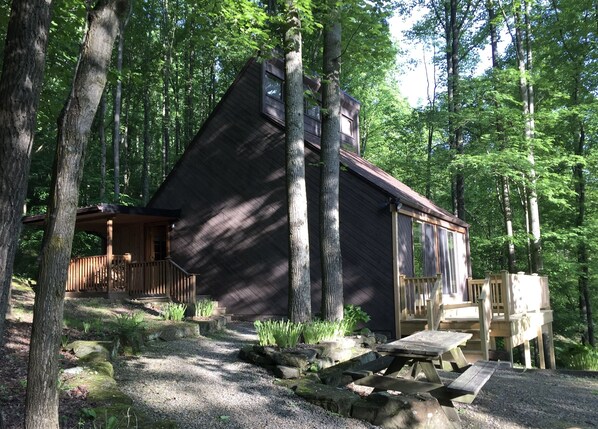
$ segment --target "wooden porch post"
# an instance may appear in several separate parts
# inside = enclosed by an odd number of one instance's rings
[[[398,211],[395,205],[391,204],[392,233],[393,273],[394,303],[395,327],[395,332],[397,340],[401,338],[401,302],[400,279],[399,252],[398,220]]]
[[[109,295],[112,288],[112,277],[111,272],[113,256],[113,220],[108,218],[107,223],[107,242],[106,240],[107,247],[106,251],[107,257],[107,289]]]
[[[165,245],[166,249],[165,248],[166,254],[166,258],[170,260],[171,254],[171,240],[172,234],[173,224],[168,224],[166,230],[166,241]]]

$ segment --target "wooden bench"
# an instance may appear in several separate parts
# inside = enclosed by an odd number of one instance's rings
[[[445,387],[452,401],[467,403],[471,403],[498,367],[501,362],[493,361],[486,361],[480,360],[472,365],[456,379]]]

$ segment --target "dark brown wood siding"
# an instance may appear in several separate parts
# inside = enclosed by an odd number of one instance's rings
[[[171,254],[175,262],[199,276],[198,293],[210,295],[226,307],[230,313],[251,318],[286,315],[288,280],[288,230],[286,210],[284,128],[280,121],[273,117],[279,110],[275,102],[264,112],[264,94],[262,90],[263,66],[250,61],[209,118],[150,203],[150,207],[182,210],[172,232]],[[344,152],[340,183],[340,219],[346,303],[361,305],[371,316],[370,329],[394,333],[392,235],[389,196],[407,203],[399,216],[399,249],[401,274],[413,275],[413,254],[412,223],[414,217],[424,225],[426,274],[435,275],[443,262],[438,259],[438,224],[451,224],[453,218],[449,214],[385,173],[354,155]],[[321,280],[318,235],[319,150],[314,140],[306,133],[306,176],[311,247],[312,301],[314,314],[319,312]],[[465,237],[461,232],[459,261],[462,265],[459,277],[463,288],[468,265]],[[455,228],[467,232],[465,224],[455,219]],[[432,213],[440,213],[440,220],[434,220]],[[424,213],[419,212],[415,206],[423,206]]]
[[[284,158],[284,130],[261,115],[259,94],[261,67],[254,63],[241,76],[195,139],[151,202],[150,207],[181,209],[181,217],[172,230],[172,258],[189,271],[199,274],[198,293],[211,295],[225,306],[230,313],[252,317],[271,315],[284,316],[287,312],[288,228],[287,224]],[[340,215],[346,302],[360,305],[372,316],[371,329],[392,332],[394,327],[392,270],[391,219],[384,193],[371,187],[359,177],[347,171],[341,173],[341,211]],[[313,313],[320,312],[320,269],[318,235],[319,155],[312,150],[306,149],[306,181],[308,190],[312,269]]]

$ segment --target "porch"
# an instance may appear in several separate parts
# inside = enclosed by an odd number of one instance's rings
[[[103,255],[73,258],[70,263],[66,288],[66,295],[72,297],[106,296],[111,298],[118,297],[143,298],[165,298],[175,302],[188,303],[194,303],[196,295],[196,276],[187,272],[173,261],[169,259],[153,261],[132,262],[130,253],[123,255]]]
[[[96,255],[72,257],[69,267],[66,288],[67,296],[96,296],[141,298],[147,297],[168,299],[177,302],[194,303],[196,294],[196,276],[175,263],[171,258],[170,234],[179,216],[179,211],[107,204],[78,208],[75,229],[100,238],[101,243]],[[45,223],[45,215],[26,217],[23,221],[24,225],[42,227]]]
[[[535,341],[535,349],[540,368],[555,368],[555,363],[552,328],[553,314],[551,309],[547,277],[521,273],[513,274],[503,271],[499,273],[488,274],[485,279],[468,278],[467,283],[467,302],[443,302],[442,281],[440,274],[434,277],[400,277],[395,297],[396,327],[398,338],[426,329],[460,331],[472,333],[474,337],[468,343],[466,354],[473,355],[472,358],[513,360],[513,348],[523,345],[525,367],[531,367],[532,358],[530,341]]]

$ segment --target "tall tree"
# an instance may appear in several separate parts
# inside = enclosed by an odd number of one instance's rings
[[[284,22],[285,82],[284,86],[285,102],[285,117],[286,131],[285,135],[286,155],[287,206],[289,229],[289,303],[288,307],[289,319],[294,322],[308,322],[311,318],[310,265],[308,220],[307,215],[307,199],[305,179],[304,116],[303,75],[302,52],[302,31],[299,7],[296,0],[285,0]]]
[[[114,103],[113,114],[114,118],[113,123],[113,149],[114,171],[114,200],[118,203],[120,199],[120,167],[121,125],[122,95],[122,77],[123,63],[124,41],[124,32],[128,18],[122,21],[118,39],[117,56],[116,66],[117,76],[114,98]]]
[[[4,324],[9,302],[13,266],[21,225],[21,218],[27,192],[27,185],[31,159],[31,153],[36,127],[37,112],[42,84],[49,33],[51,0],[13,0],[4,49],[4,57],[0,82],[0,343],[3,336]]]
[[[320,243],[322,282],[322,292],[321,313],[324,320],[341,320],[343,316],[343,280],[340,235],[339,208],[340,141],[340,122],[341,108],[340,85],[341,57],[341,27],[340,10],[336,0],[327,0],[324,25],[323,79],[322,100],[321,166],[320,183]]]
[[[513,11],[515,24],[515,34],[514,38],[519,74],[519,87],[522,104],[522,112],[525,122],[525,140],[527,148],[529,168],[526,173],[528,183],[526,191],[527,199],[527,205],[531,237],[531,261],[530,272],[535,273],[542,271],[541,236],[537,188],[535,150],[534,144],[535,136],[535,106],[534,87],[531,80],[532,66],[531,25],[530,20],[531,0],[523,0],[519,2],[515,2]]]
[[[48,207],[47,222],[40,257],[38,284],[35,299],[27,382],[25,428],[30,429],[58,429],[58,350],[61,334],[65,288],[74,232],[79,188],[83,171],[83,157],[94,117],[105,86],[113,46],[122,21],[128,12],[130,5],[128,0],[98,0],[93,9],[88,11],[88,28],[84,39],[71,90],[58,122],[58,134],[52,184],[52,195]]]
[[[512,209],[510,191],[510,182],[507,174],[501,174],[499,178],[498,189],[499,187],[499,198],[501,202],[506,238],[505,249],[508,271],[512,273],[516,272],[515,261],[515,252]],[[497,75],[500,70],[498,46],[499,40],[499,33],[497,25],[497,15],[494,0],[487,0],[486,6],[488,13],[488,18],[492,64],[492,69]],[[506,150],[505,146],[506,134],[504,130],[504,125],[499,115],[501,104],[496,100],[494,104],[495,116],[495,125],[497,138],[500,142],[500,150]],[[500,89],[497,84],[494,89],[498,92]]]

